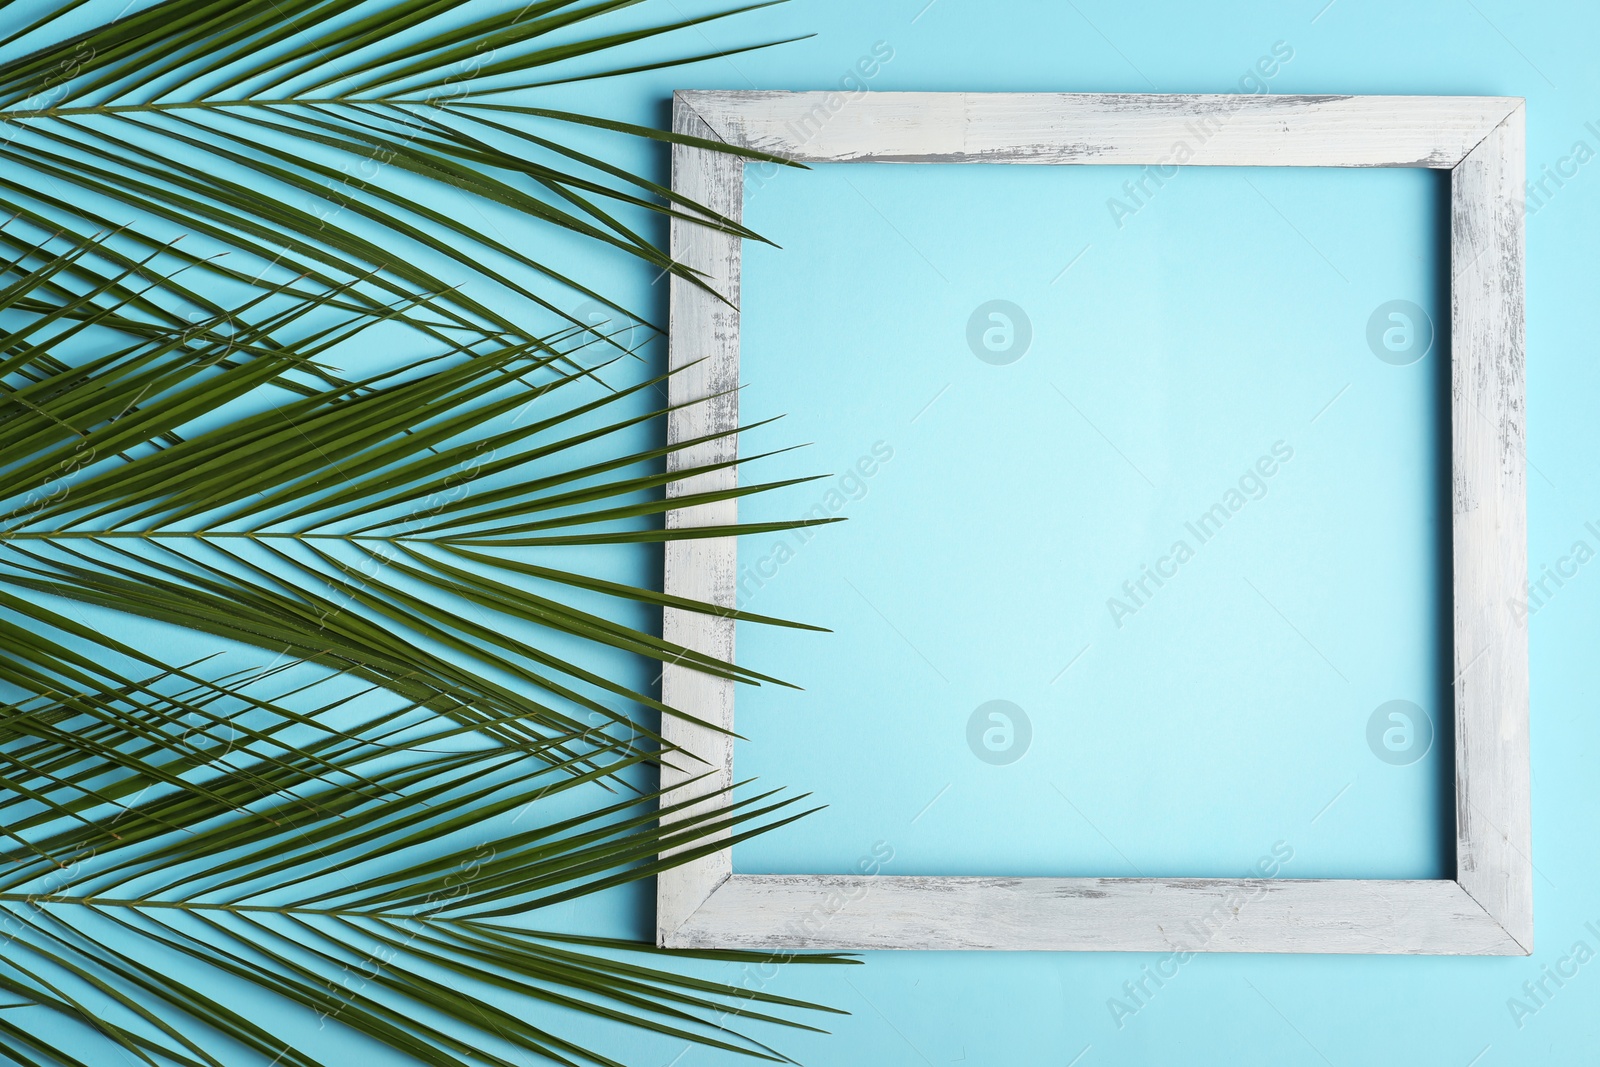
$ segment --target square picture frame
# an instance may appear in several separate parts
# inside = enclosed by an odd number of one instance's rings
[[[1146,166],[1417,167],[1450,170],[1450,395],[1455,876],[1441,879],[1139,878],[735,874],[731,844],[664,870],[657,876],[657,943],[664,948],[772,950],[916,949],[1283,952],[1526,955],[1533,950],[1527,634],[1509,607],[1526,593],[1524,237],[1525,108],[1522,98],[1029,93],[679,91],[673,99],[674,133],[802,163],[959,163]],[[670,286],[668,442],[692,442],[669,457],[669,470],[731,464],[671,483],[669,498],[735,487],[741,238],[715,225],[673,219],[671,257],[700,274],[704,287],[673,275]],[[734,681],[669,663],[662,675],[662,700],[722,729],[664,715],[661,736],[699,759],[661,768],[663,825],[725,805],[733,782]],[[726,535],[667,543],[664,592],[732,609],[736,603],[737,541]],[[683,142],[672,147],[672,191],[735,221],[741,218],[745,156]],[[731,618],[667,607],[663,623],[665,639],[733,663],[735,622]],[[726,527],[737,522],[737,504],[732,499],[674,507],[666,518],[671,528]],[[1185,930],[1209,931],[1198,944]]]

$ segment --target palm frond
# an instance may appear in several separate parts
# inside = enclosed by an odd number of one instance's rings
[[[117,680],[116,688],[0,709],[8,736],[4,814],[13,840],[11,873],[0,886],[0,917],[12,939],[0,966],[0,991],[94,1026],[128,1054],[155,1062],[225,1063],[199,1034],[219,1035],[267,1057],[311,1065],[329,1062],[248,1021],[251,1015],[146,961],[175,953],[432,1063],[505,1062],[481,1036],[485,1027],[559,1063],[613,1063],[468,992],[480,986],[760,1058],[788,1061],[733,1027],[743,1022],[811,1028],[766,1010],[807,1006],[791,999],[680,975],[627,961],[637,945],[502,925],[494,918],[646,877],[660,867],[655,854],[729,831],[737,839],[800,816],[796,798],[751,797],[660,828],[654,794],[632,797],[487,839],[487,826],[594,787],[599,774],[573,775],[523,752],[490,744],[415,705],[377,703],[338,680],[295,681],[291,671],[255,671],[207,684],[185,670]],[[311,714],[290,712],[287,698],[325,689]],[[76,1062],[39,1035],[31,1046],[64,1062]],[[386,860],[416,854],[422,845],[445,846],[399,868]],[[116,1003],[116,1012],[85,1006],[89,991]],[[341,707],[347,713],[342,728],[328,722]]]
[[[691,220],[760,241],[739,223],[678,195],[613,154],[653,143],[726,146],[555,106],[543,89],[706,58],[629,59],[634,48],[761,5],[640,18],[640,0],[545,0],[462,18],[457,0],[160,0],[84,29],[82,0],[37,0],[46,8],[0,38],[0,390],[0,927],[0,1058],[24,1065],[345,1063],[328,1027],[429,1065],[618,1062],[566,1024],[578,1016],[774,1062],[792,1062],[766,1040],[815,1005],[682,970],[778,961],[760,953],[680,953],[543,926],[553,906],[611,892],[808,814],[807,798],[770,791],[677,802],[652,787],[657,763],[694,773],[697,755],[665,746],[653,722],[698,711],[663,704],[649,675],[672,662],[750,686],[781,681],[662,639],[650,613],[668,607],[768,625],[800,625],[664,594],[596,564],[595,550],[785,529],[818,521],[666,529],[668,483],[766,457],[666,470],[674,452],[730,435],[659,445],[665,377],[638,376],[637,346],[563,308],[575,296],[597,301],[625,324],[649,321],[562,266],[557,246],[580,238],[644,273],[703,284],[652,239],[664,220]],[[670,507],[736,498],[783,482],[673,498]],[[288,1009],[307,1025],[273,1025]]]
[[[430,187],[506,209],[530,223],[600,242],[658,272],[698,282],[696,274],[667,257],[617,207],[637,217],[694,217],[759,240],[734,220],[673,194],[660,185],[565,141],[575,127],[633,139],[712,145],[692,137],[557,110],[482,100],[595,75],[573,63],[769,5],[761,3],[611,30],[598,29],[640,0],[545,0],[456,25],[447,17],[457,5],[443,0],[163,0],[110,23],[52,40],[52,32],[74,5],[58,9],[12,37],[49,43],[0,64],[0,161],[78,191],[73,200],[43,200],[26,184],[0,181],[0,210],[48,220],[68,235],[89,238],[113,211],[133,212],[125,242],[148,249],[165,246],[163,234],[180,227],[245,257],[252,267],[198,258],[192,265],[235,282],[271,274],[351,289],[350,298],[374,308],[413,293],[439,327],[486,329],[516,340],[532,339],[496,302],[446,283],[438,268],[451,267],[573,325],[582,325],[527,278],[538,278],[622,311],[599,291],[557,268],[533,241],[507,242],[466,213],[437,211],[424,204]],[[593,23],[593,37],[572,36]]]
[[[564,370],[559,338],[480,351],[464,361],[430,357],[356,381],[313,387],[282,403],[239,410],[242,397],[314,361],[332,342],[357,342],[370,317],[289,337],[288,330],[327,299],[293,300],[263,327],[236,311],[237,332],[229,338],[129,331],[97,323],[125,339],[106,355],[73,364],[49,354],[54,339],[31,345],[48,313],[0,336],[0,353],[14,352],[0,384],[0,469],[8,476],[0,500],[0,580],[18,588],[135,614],[345,671],[457,718],[519,722],[495,734],[581,733],[585,727],[562,704],[635,732],[633,711],[693,716],[543,647],[528,627],[754,684],[775,680],[537,593],[530,577],[638,603],[665,603],[657,593],[461,547],[522,535],[653,522],[667,509],[663,486],[711,467],[665,472],[660,463],[673,448],[628,452],[598,464],[567,461],[577,448],[661,416],[659,409],[608,420],[607,413],[662,382],[660,377],[569,404],[561,401],[588,372]],[[74,246],[11,287],[17,294],[35,291],[80,250]],[[779,621],[677,600],[673,605],[753,621]],[[441,606],[440,594],[460,596],[471,614]],[[747,486],[701,497],[718,500],[760,490]],[[82,322],[59,331],[75,337]]]
[[[645,402],[664,377],[596,391],[575,330],[516,344],[490,337],[348,381],[324,361],[361,344],[384,321],[300,280],[191,323],[139,305],[159,274],[137,262],[80,287],[66,272],[102,256],[104,238],[22,248],[0,298],[0,608],[0,685],[21,697],[0,708],[0,823],[9,863],[0,880],[0,910],[18,949],[0,965],[0,991],[82,1023],[140,1062],[220,1063],[216,1038],[290,1063],[324,1062],[253,1023],[247,1013],[149,963],[152,953],[185,955],[428,1062],[507,1062],[481,1039],[486,1018],[518,1047],[566,1064],[613,1062],[455,988],[456,979],[759,1058],[783,1058],[728,1022],[791,1023],[745,1003],[745,992],[622,963],[498,922],[629,883],[807,814],[800,800],[763,793],[660,823],[683,807],[635,784],[633,772],[662,759],[692,768],[695,754],[665,749],[642,714],[694,715],[584,662],[577,645],[763,685],[775,679],[689,650],[564,596],[563,590],[622,605],[670,606],[756,622],[794,624],[673,597],[502,548],[527,534],[592,530],[595,537],[660,537],[668,455],[697,441],[583,458],[664,414]],[[176,626],[275,656],[275,667],[218,676],[204,664],[172,665],[49,603],[75,602]],[[394,948],[367,991],[331,989],[326,974],[369,956],[373,943]],[[0,1047],[59,1063],[83,1062],[38,1034],[0,1027]],[[472,832],[530,809],[551,813],[485,843]],[[558,816],[564,797],[609,796]]]

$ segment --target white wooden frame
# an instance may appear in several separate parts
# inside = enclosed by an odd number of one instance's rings
[[[1457,873],[1454,880],[1023,878],[733,874],[731,846],[658,876],[658,942],[662,947],[753,949],[946,949],[1528,954],[1533,945],[1526,633],[1506,608],[1525,588],[1523,216],[1524,104],[1520,98],[1196,95],[753,92],[692,91],[675,94],[674,131],[804,162],[945,162],[1170,165],[1177,142],[1192,146],[1188,165],[1426,167],[1451,170],[1451,377]],[[672,443],[737,426],[740,240],[711,226],[673,221],[672,257],[703,273],[725,302],[674,276],[670,296]],[[674,542],[666,547],[665,591],[729,607],[735,604],[736,541],[723,537]],[[667,717],[665,738],[710,762],[661,772],[669,803],[710,796],[733,783],[731,736]],[[734,219],[741,217],[743,159],[721,152],[677,144],[672,155],[672,189]],[[663,677],[664,701],[732,729],[734,684],[682,666],[668,666]],[[735,624],[719,617],[668,608],[665,637],[732,662]],[[734,523],[737,506],[730,502],[674,509],[667,520],[674,528]],[[675,453],[676,468],[734,458],[733,436]],[[673,496],[734,485],[732,467],[674,483]]]

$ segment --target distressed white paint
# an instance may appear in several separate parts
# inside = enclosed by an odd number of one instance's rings
[[[1453,167],[1520,101],[1514,98],[1337,96],[872,92],[854,95],[830,92],[701,92],[679,93],[680,106],[691,108],[721,140],[803,162],[956,162],[1169,165],[1179,161],[1178,145],[1187,145],[1192,165],[1241,166],[1396,166]]]
[[[673,258],[697,270],[714,293],[673,275],[670,283],[669,396],[668,443],[692,440],[737,427],[740,241],[714,228],[674,219],[669,232]],[[667,743],[693,755],[669,754],[660,773],[665,805],[716,794],[732,786],[732,737],[694,722],[664,715],[660,732]],[[730,536],[667,542],[665,550],[664,587],[675,595],[726,607],[736,606],[736,543]],[[742,162],[726,154],[677,144],[672,149],[672,187],[692,200],[737,221],[742,213]],[[658,881],[658,939],[664,943],[731,873],[731,851],[726,850],[680,865]],[[728,731],[733,725],[733,682],[670,663],[662,673],[662,702]],[[706,614],[665,608],[663,638],[732,663],[734,656],[734,621]],[[735,500],[669,510],[668,527],[723,526],[738,521]],[[732,436],[684,448],[668,456],[669,471],[735,459],[737,437]],[[728,467],[669,484],[668,497],[733,488],[736,470]],[[691,111],[678,106],[674,112],[674,131],[705,139],[713,134]],[[715,798],[684,813],[688,815],[718,804]]]
[[[1207,96],[1064,94],[685,92],[675,100],[674,129],[802,162],[977,162],[1164,165],[1177,162],[1175,145],[1189,143],[1189,164],[1269,166],[1416,166],[1452,169],[1452,462],[1458,870],[1456,881],[1001,878],[732,874],[731,848],[658,877],[658,943],[666,947],[792,949],[949,949],[1524,954],[1533,950],[1526,636],[1509,611],[1526,578],[1523,377],[1523,235],[1517,200],[1523,179],[1524,104],[1516,98]],[[702,272],[727,301],[677,279],[672,280],[671,365],[706,360],[673,381],[674,404],[734,388],[738,363],[738,241],[710,228],[674,222],[672,255]],[[668,546],[666,592],[733,605],[736,561],[734,541],[723,537]],[[716,151],[674,147],[673,189],[738,219],[744,165]],[[674,666],[664,676],[664,700],[727,728],[734,722],[732,685]],[[715,773],[674,794],[699,797],[732,781],[732,738],[712,730],[669,719],[663,731],[671,742],[697,754]],[[666,636],[732,661],[733,624],[695,613],[667,611]],[[673,442],[737,426],[732,394],[673,413],[668,432]],[[678,527],[732,522],[735,508],[728,505],[673,510],[668,521]],[[674,494],[733,483],[732,471],[675,484]],[[681,453],[678,465],[731,455],[732,443]],[[683,782],[686,770],[666,769],[664,786]]]
[[[1519,105],[1455,169],[1452,176],[1452,423],[1457,879],[1531,953],[1533,949],[1527,631],[1510,606],[1526,596],[1523,249],[1524,111]]]
[[[1523,948],[1456,883],[1446,880],[1303,880],[1024,878],[733,875],[671,941],[676,947],[774,949],[878,949],[1108,951],[1265,951],[1284,952],[1518,954]]]

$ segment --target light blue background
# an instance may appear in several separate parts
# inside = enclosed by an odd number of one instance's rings
[[[1446,654],[1438,627],[1442,352],[1397,369],[1366,349],[1367,317],[1394,298],[1443,314],[1442,184],[1426,173],[1184,171],[1119,229],[1105,207],[1131,173],[1109,169],[855,167],[751,179],[747,219],[785,248],[750,251],[746,283],[744,415],[790,414],[746,447],[816,443],[750,473],[833,475],[745,508],[747,517],[794,517],[814,505],[879,440],[894,450],[841,512],[747,603],[832,627],[827,635],[740,629],[741,658],[806,690],[741,690],[738,773],[816,793],[826,812],[738,850],[740,870],[842,871],[885,841],[893,873],[1239,874],[1280,841],[1294,849],[1288,876],[1448,876]],[[1537,954],[1527,959],[1199,956],[1119,1027],[1107,1005],[1157,957],[1120,954],[866,954],[862,968],[704,969],[851,1012],[819,1022],[834,1034],[761,1034],[808,1065],[1421,1064],[1457,1067],[1600,1061],[1600,961],[1587,964],[1519,1027],[1507,1003],[1580,941],[1600,952],[1594,645],[1600,582],[1586,567],[1531,618]],[[1600,11],[1592,5],[1473,0],[1191,4],[798,0],[650,46],[666,56],[815,32],[804,42],[675,70],[554,91],[540,102],[661,125],[672,88],[831,88],[881,41],[894,49],[871,89],[1227,92],[1280,41],[1294,53],[1264,85],[1272,93],[1471,93],[1527,96],[1529,174],[1600,143]],[[1528,219],[1528,401],[1530,564],[1553,565],[1598,520],[1593,319],[1599,179],[1586,165]],[[1157,597],[1117,629],[1104,603],[1280,439],[1295,455]],[[1366,717],[1393,697],[1421,703],[1440,726],[1431,756],[1404,768],[1378,761],[1365,744]],[[665,305],[648,272],[572,240],[543,235],[538,251],[659,318]],[[1022,705],[1035,730],[1028,755],[1004,768],[980,763],[966,747],[966,716],[995,697]],[[1028,355],[1006,368],[981,363],[965,346],[967,316],[996,297],[1024,306],[1035,331]],[[575,1019],[570,1031],[631,1065],[689,1067],[750,1061]],[[559,907],[536,922],[643,938],[652,930],[648,886]],[[263,1025],[303,1023],[295,1009],[261,1003]],[[709,7],[668,0],[643,6],[660,19]],[[611,577],[650,577],[657,565],[641,557]],[[660,153],[640,147],[633,162],[663,172]],[[741,548],[759,560],[772,539],[751,538]]]
[[[735,851],[743,870],[845,872],[876,837],[893,841],[896,873],[1239,876],[1279,839],[1297,853],[1285,872],[1304,877],[1440,877],[1447,744],[1400,768],[1373,759],[1364,727],[1380,702],[1406,697],[1444,723],[1439,586],[1441,358],[1399,368],[1376,359],[1364,340],[1367,316],[1393,294],[1430,302],[1438,176],[1420,171],[1184,170],[1119,231],[1104,204],[1135,169],[952,166],[793,170],[749,197],[747,221],[784,247],[750,249],[744,287],[744,417],[790,412],[768,435],[817,443],[784,457],[784,472],[836,471],[833,478],[757,499],[746,512],[757,519],[796,517],[818,503],[849,521],[817,532],[747,539],[740,568],[746,607],[830,626],[827,639],[744,626],[740,653],[807,687],[803,695],[766,687],[740,700],[738,774],[815,789],[829,810]],[[1032,342],[1019,362],[999,367],[976,358],[964,335],[968,314],[995,294],[1031,310]],[[1032,744],[1018,763],[995,767],[975,759],[965,740],[968,715],[995,697],[1016,702],[1032,722]],[[1181,542],[1195,554],[1160,586],[1123,590]],[[1201,516],[1233,490],[1237,514],[1196,534]],[[1275,207],[1307,220],[1298,234]]]
[[[740,630],[741,655],[807,687],[806,693],[741,692],[738,772],[815,791],[829,811],[736,852],[739,870],[845,870],[885,840],[898,873],[1239,873],[1279,840],[1296,849],[1284,872],[1314,877],[1449,874],[1443,767],[1385,765],[1365,747],[1365,720],[1381,701],[1403,696],[1435,711],[1445,690],[1434,559],[1443,522],[1440,351],[1408,368],[1380,363],[1364,344],[1367,316],[1391,298],[1444,308],[1442,183],[1421,173],[1185,171],[1118,230],[1104,204],[1129,175],[1092,169],[833,167],[747,182],[747,220],[785,248],[747,256],[743,413],[790,415],[760,443],[816,442],[765,473],[835,472],[745,512],[790,517],[810,509],[877,440],[894,448],[837,525],[806,544],[747,603],[833,627],[831,637]],[[1580,940],[1600,950],[1596,859],[1592,642],[1598,595],[1583,570],[1531,618],[1537,951],[1530,959],[1210,956],[1195,959],[1119,1029],[1106,1003],[1155,956],[868,953],[863,969],[786,972],[770,989],[826,996],[854,1013],[827,1038],[784,1043],[802,1061],[832,1064],[1546,1064],[1600,1060],[1600,963],[1584,967],[1518,1028],[1506,1002]],[[895,49],[872,89],[1226,92],[1280,40],[1295,53],[1266,84],[1272,93],[1477,93],[1527,96],[1529,174],[1600,141],[1594,7],[1487,3],[1132,4],[913,2],[874,5],[807,3],[773,11],[773,26],[819,31],[815,40],[676,79],[692,87],[828,88],[879,40]],[[1528,219],[1530,561],[1534,571],[1568,553],[1595,514],[1593,343],[1588,326],[1600,186],[1585,167]],[[1103,602],[1279,438],[1296,456],[1141,613],[1114,628]],[[1033,719],[1033,749],[1010,767],[982,765],[965,747],[966,715],[992,698],[1015,700]],[[987,366],[965,348],[966,316],[994,297],[1021,304],[1035,327],[1031,351],[1011,367]],[[760,560],[772,539],[751,538],[741,549]],[[660,1063],[730,1063],[706,1052]],[[1053,686],[1050,679],[1087,643],[1090,650]],[[1449,752],[1447,708],[1435,744]]]

